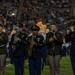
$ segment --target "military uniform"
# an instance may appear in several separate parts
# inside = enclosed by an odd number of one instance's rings
[[[62,34],[60,32],[56,31],[57,32],[49,31],[51,32],[47,33],[46,43],[48,47],[47,54],[49,59],[50,69],[51,73],[50,71],[51,75],[59,75],[60,69],[60,58],[62,53],[61,46],[63,42]],[[54,41],[50,41],[51,37],[53,40]],[[56,38],[54,38],[55,35]]]
[[[66,42],[71,42],[70,55],[71,62],[74,75],[75,75],[75,31],[73,32],[72,32],[68,34],[66,34],[65,38]]]
[[[5,70],[4,72],[4,70],[6,58],[6,52],[7,54],[6,46],[8,41],[8,37],[6,33],[1,31],[1,30],[3,27],[4,26],[0,25],[0,75],[4,75]]]
[[[24,60],[25,52],[27,44],[27,34],[24,32],[22,31],[17,33],[13,35],[12,36],[11,41],[12,45],[13,53],[14,60],[13,58],[14,62],[15,70],[15,75],[23,75],[24,73]],[[16,41],[15,39],[16,37],[20,39],[21,40]]]
[[[31,51],[29,50],[30,52],[27,53],[30,53],[31,52],[31,55],[30,57],[29,55],[29,71],[30,75],[41,75],[41,64],[42,50],[41,49],[43,45],[43,40],[44,40],[43,36],[39,35],[38,36],[38,32],[35,36],[33,33],[30,37],[29,35],[29,46],[30,48],[30,45],[32,45],[33,44],[31,40],[32,40],[33,37],[33,42],[35,42],[35,43],[32,48]],[[31,29],[33,31],[39,31],[39,28],[36,26],[32,26]]]
[[[61,46],[63,42],[63,38],[61,33],[60,32],[52,33],[54,32],[50,32],[47,34],[47,38],[46,43],[48,47],[47,54],[49,55],[56,56],[54,55],[59,55],[60,54],[61,56],[62,53]],[[49,42],[49,38],[53,37],[53,35],[55,35],[57,39],[56,38],[53,42]]]

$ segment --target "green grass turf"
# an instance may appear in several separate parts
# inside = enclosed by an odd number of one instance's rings
[[[60,75],[73,75],[71,64],[69,56],[65,57],[63,57],[60,64]],[[7,67],[6,68],[6,74],[4,75],[15,75],[14,72],[14,66],[12,65]],[[47,67],[46,65],[43,71],[42,70],[42,75],[50,75],[49,68],[48,64]],[[27,63],[27,60],[25,63],[24,69],[25,67],[25,71],[24,75],[29,75],[29,71]],[[7,64],[8,64],[8,63],[7,62]]]

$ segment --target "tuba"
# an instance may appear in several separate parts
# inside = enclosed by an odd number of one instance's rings
[[[29,57],[32,56],[32,50],[35,43],[34,40],[34,36],[32,36],[30,43],[30,45],[28,49],[28,55]]]

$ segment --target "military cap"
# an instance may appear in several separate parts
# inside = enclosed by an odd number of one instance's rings
[[[40,29],[38,26],[34,25],[32,27],[31,25],[31,30],[34,31],[39,31]]]

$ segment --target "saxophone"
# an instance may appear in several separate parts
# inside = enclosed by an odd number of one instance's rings
[[[35,43],[34,40],[34,36],[32,36],[30,43],[30,45],[28,49],[28,55],[29,57],[32,56],[32,50]]]

